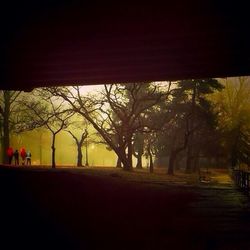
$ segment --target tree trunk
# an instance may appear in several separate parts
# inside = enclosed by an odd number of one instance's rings
[[[82,145],[81,144],[77,144],[78,155],[77,158],[77,167],[82,167],[83,166],[82,161],[83,156],[82,153],[81,147]]]
[[[144,149],[144,135],[141,133],[135,133],[134,140],[133,148],[134,152],[135,153],[133,153],[137,160],[137,163],[135,168],[138,169],[142,169],[142,158],[144,151],[143,153]]]
[[[185,150],[188,144],[189,134],[185,134],[184,144],[181,146],[176,148],[173,146],[172,150],[171,148],[170,158],[169,156],[169,161],[168,172],[166,172],[170,175],[173,175],[174,173],[174,168],[176,160],[176,159],[178,155],[181,151]]]
[[[186,164],[186,173],[192,173],[194,169],[193,162],[192,147],[189,145],[187,149],[187,153]],[[192,140],[192,136],[190,139]]]
[[[232,169],[235,169],[237,167],[238,163],[238,156],[237,143],[236,143],[232,146],[231,153],[231,165]]]
[[[4,127],[3,131],[4,129],[3,142],[3,160],[5,164],[8,163],[8,157],[6,153],[6,151],[9,147],[10,146],[9,131],[9,125],[4,122]]]
[[[118,156],[117,161],[116,167],[118,168],[122,168],[122,166],[120,158]]]
[[[89,160],[88,157],[89,159],[88,154],[88,140],[86,136],[86,142],[85,155],[85,166],[88,167],[89,165]]]
[[[199,171],[200,165],[199,167],[200,163],[200,152],[198,149],[193,160],[193,172],[199,172]]]
[[[132,135],[130,135],[130,137],[129,135],[127,139],[128,145],[127,160],[127,165],[126,170],[132,171],[131,170],[133,169],[132,160],[133,151],[132,140]],[[125,165],[124,168],[125,170]]]
[[[175,168],[176,170],[180,170],[181,168],[180,161],[181,163],[182,158],[178,156],[177,155],[175,162]]]
[[[82,148],[84,140],[87,138],[87,132],[86,130],[82,133],[81,138],[79,141],[78,139],[71,131],[67,130],[68,133],[72,136],[75,141],[77,148],[77,167],[82,167],[83,165],[82,160],[83,162],[83,157]],[[87,151],[86,153],[86,158],[87,156]],[[87,141],[86,139],[86,143],[87,144]],[[88,146],[86,145],[86,147]]]
[[[149,156],[150,162],[149,169],[150,173],[153,173],[154,172],[153,159],[151,151],[149,149]]]
[[[117,148],[119,149],[115,149],[117,150],[115,151],[118,157],[118,158],[121,162],[123,166],[123,170],[130,171],[131,169],[130,170],[130,165],[129,165],[125,150],[124,148]]]
[[[137,162],[136,169],[142,169],[142,155],[139,151],[137,157]]]
[[[123,169],[126,171],[131,171],[132,169],[130,164],[127,158],[125,161],[122,161],[123,165]]]
[[[56,135],[54,134],[53,133],[52,140],[52,147],[51,145],[52,153],[52,168],[56,168],[55,157],[55,149],[56,151],[55,146],[55,141],[56,137],[55,139]]]
[[[178,152],[177,150],[172,150],[174,151],[171,151],[169,159],[168,173],[167,171],[168,175],[174,175],[174,167],[176,159]]]

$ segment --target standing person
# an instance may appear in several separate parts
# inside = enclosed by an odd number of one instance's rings
[[[13,156],[13,149],[14,148],[10,147],[7,149],[8,163],[11,164]]]
[[[31,153],[29,149],[26,154],[26,163],[27,165],[31,165]]]
[[[23,146],[20,150],[20,154],[22,159],[22,165],[26,164],[25,163],[26,156],[26,152],[24,147]]]
[[[14,155],[15,165],[19,165],[19,153],[17,149],[16,149],[14,153]]]

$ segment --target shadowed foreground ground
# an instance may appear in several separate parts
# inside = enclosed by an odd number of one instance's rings
[[[132,174],[125,173],[121,170],[79,169],[59,169],[53,170],[45,169],[0,167],[0,188],[1,206],[0,204],[1,234],[0,249],[63,249],[187,249],[250,249],[250,208],[248,198],[235,190],[230,180],[220,176],[214,176],[212,183],[199,183],[190,177],[174,177],[173,181],[164,175],[150,175],[136,172]]]

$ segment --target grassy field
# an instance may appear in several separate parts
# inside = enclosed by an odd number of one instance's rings
[[[121,169],[113,167],[104,167],[100,166],[90,167],[83,167],[61,166],[57,166],[56,169],[51,169],[51,166],[46,165],[42,166],[37,165],[29,167],[25,166],[6,166],[15,169],[21,169],[31,171],[45,171],[64,172],[82,174],[97,176],[107,177],[111,177],[116,178],[122,181],[130,181],[140,183],[148,184],[165,185],[169,184],[170,185],[197,185],[203,182],[211,185],[218,184],[232,184],[232,181],[229,175],[229,171],[226,169],[215,169],[213,168],[208,170],[206,169],[199,171],[201,173],[187,174],[183,171],[175,171],[175,173],[172,177],[166,174],[167,170],[164,168],[155,168],[153,173],[149,173],[149,170],[144,168],[142,169],[135,169],[132,171],[125,171]],[[204,177],[207,181],[202,181],[200,177]]]
[[[1,205],[0,209],[1,223],[1,244],[8,244],[9,249],[17,249],[16,244],[22,249],[124,249],[242,249],[250,244],[249,240],[250,226],[250,208],[248,198],[236,190],[226,170],[210,170],[206,177],[208,181],[202,182],[199,175],[189,175],[179,172],[172,176],[168,176],[162,169],[156,170],[154,174],[150,174],[145,170],[126,172],[120,169],[95,167],[87,168],[62,168],[54,169],[31,167],[0,167],[0,189]]]

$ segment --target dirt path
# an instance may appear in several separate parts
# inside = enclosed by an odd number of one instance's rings
[[[58,170],[38,169],[12,169],[1,167],[0,172],[1,221],[2,237],[1,244],[9,243],[10,249],[14,249],[16,244],[21,248],[43,249],[47,248],[88,249],[244,249],[248,249],[250,242],[250,207],[248,198],[235,189],[229,177],[223,173],[219,174],[211,173],[211,181],[207,183],[198,182],[196,177],[178,175],[172,178],[159,173],[151,176],[141,172],[130,174],[110,169],[82,170],[62,169]]]

